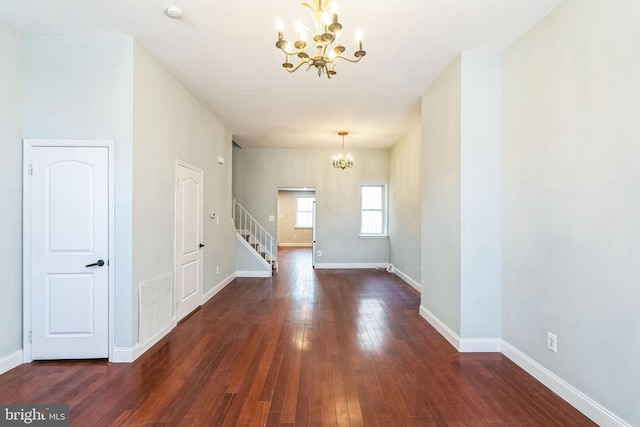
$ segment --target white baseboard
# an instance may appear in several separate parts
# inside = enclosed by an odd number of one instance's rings
[[[520,367],[581,412],[597,424],[601,426],[618,426],[629,427],[630,425],[597,402],[590,398],[574,387],[535,361],[507,342],[502,339],[501,352]]]
[[[137,356],[135,357],[137,345],[133,347],[114,347],[112,352],[112,356],[109,361],[113,363],[130,363],[134,361]]]
[[[422,304],[419,309],[419,314],[430,324],[457,350],[459,350],[460,344],[460,337],[449,328],[425,307]]]
[[[408,284],[419,292],[421,293],[421,284],[414,280],[403,272],[394,266],[393,265],[392,272]]]
[[[157,333],[145,343],[139,343],[131,347],[114,347],[113,352],[110,362],[115,363],[129,363],[133,362],[157,343],[176,327],[177,323],[175,319],[165,328]]]
[[[14,352],[0,359],[0,375],[16,367],[21,365],[23,362],[23,350],[21,349]]]
[[[252,277],[265,278],[270,277],[272,276],[271,271],[237,271],[236,273],[236,277]]]
[[[314,266],[315,269],[386,269],[389,264],[387,263],[316,263]]]
[[[501,350],[501,346],[502,340],[499,338],[460,338],[459,352],[464,353],[474,352],[487,353],[499,353]]]
[[[238,276],[235,272],[230,275],[224,279],[203,295],[203,306],[207,302],[214,296],[223,289],[229,284]]]
[[[281,247],[312,247],[312,243],[279,243],[278,246]]]
[[[499,338],[461,338],[425,307],[421,305],[419,312],[422,317],[429,323],[457,350],[462,353],[473,352],[500,352],[502,340]]]
[[[555,393],[597,424],[604,427],[631,427],[628,423],[547,369],[507,342],[501,339],[486,338],[474,339],[462,339],[427,309],[421,305],[418,313],[460,352],[500,352]]]

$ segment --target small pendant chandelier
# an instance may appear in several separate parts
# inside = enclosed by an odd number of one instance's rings
[[[285,54],[285,61],[282,65],[288,72],[293,73],[303,65],[307,65],[307,71],[313,66],[317,69],[318,76],[325,74],[329,79],[336,74],[335,61],[340,59],[355,63],[361,60],[366,54],[362,47],[362,34],[358,30],[357,35],[358,46],[352,57],[344,56],[345,49],[341,41],[342,25],[338,20],[338,13],[337,4],[328,0],[314,0],[312,6],[308,3],[301,3],[305,7],[309,8],[312,14],[314,25],[313,29],[305,28],[300,21],[296,24],[297,39],[293,44],[284,38],[282,21],[278,20],[278,39],[275,46]],[[310,52],[306,51],[308,34],[312,37],[313,42],[310,47]],[[296,66],[289,60],[296,57],[299,61]],[[316,53],[312,52],[315,46]]]
[[[349,132],[342,131],[337,133],[342,137],[342,153],[333,157],[333,161],[332,163],[334,168],[338,168],[344,170],[344,169],[353,167],[353,160],[350,154],[345,155],[344,144],[344,138]]]

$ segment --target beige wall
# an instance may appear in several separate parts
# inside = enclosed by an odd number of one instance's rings
[[[285,191],[280,190],[278,194],[279,221],[278,228],[278,246],[311,246],[313,232],[311,228],[295,228],[296,214],[296,200],[297,196],[310,196],[315,197],[315,192],[307,192]]]

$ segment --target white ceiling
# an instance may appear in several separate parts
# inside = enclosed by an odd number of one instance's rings
[[[350,147],[390,147],[420,121],[420,99],[430,84],[457,55],[464,51],[502,51],[559,4],[562,0],[400,0],[396,1],[358,0],[339,0],[344,44],[349,54],[355,50],[355,32],[362,29],[367,55],[357,64],[341,62],[337,68],[338,74],[329,80],[303,68],[292,74],[282,69],[283,55],[276,48],[276,20],[281,17],[285,24],[285,37],[292,40],[294,23],[298,19],[311,28],[311,15],[299,0],[0,0],[0,18],[26,33],[125,34],[133,36],[149,51],[232,132],[235,141],[243,147],[339,147],[341,140],[337,132],[343,130],[351,132],[345,140]],[[163,12],[169,6],[179,6],[185,14],[182,20],[169,19]]]

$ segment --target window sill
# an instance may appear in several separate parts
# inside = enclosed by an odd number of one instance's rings
[[[312,229],[312,227],[307,227],[295,226],[294,229]]]
[[[377,239],[385,239],[389,238],[389,235],[387,234],[361,234],[360,233],[359,238],[370,239],[368,238]]]

